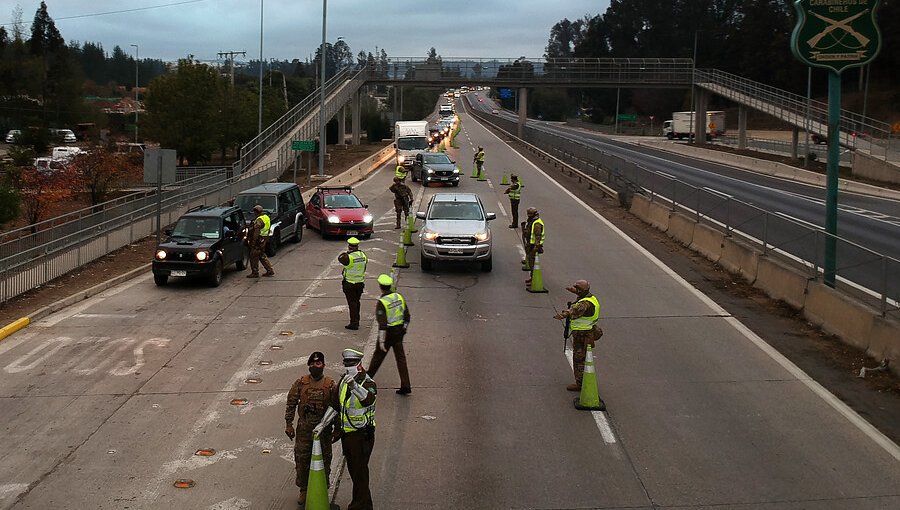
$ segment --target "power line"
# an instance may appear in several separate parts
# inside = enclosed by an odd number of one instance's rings
[[[185,0],[183,1],[166,4],[151,6],[111,11],[96,13],[78,15],[53,18],[54,22],[58,21],[100,16],[126,13],[143,11],[167,7],[203,2],[207,0]],[[13,26],[17,24],[14,22],[0,24],[0,26]]]

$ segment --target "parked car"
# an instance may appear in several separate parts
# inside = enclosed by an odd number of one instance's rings
[[[269,216],[271,223],[268,242],[266,246],[266,255],[274,256],[281,244],[288,240],[298,243],[302,240],[305,217],[305,208],[302,196],[298,186],[293,183],[266,183],[240,192],[236,197],[234,205],[242,209],[248,225],[256,218],[252,210],[255,205],[260,205]]]
[[[55,160],[49,157],[37,157],[34,162],[34,167],[40,172],[46,174],[52,174],[58,171],[63,170],[66,168],[65,160]]]
[[[486,213],[480,198],[475,193],[436,193],[430,200],[425,212],[417,212],[416,217],[425,221],[420,233],[421,265],[423,271],[432,270],[434,261],[463,261],[480,263],[481,271],[488,272],[492,270],[492,236],[489,222],[497,218],[495,213]]]
[[[369,212],[367,206],[360,201],[352,191],[352,187],[318,187],[307,205],[307,227],[319,230],[322,237],[334,235],[360,236],[368,239],[374,233],[373,217]]]
[[[238,271],[244,270],[249,262],[249,248],[244,241],[247,233],[244,216],[239,207],[209,207],[199,206],[190,210],[178,219],[173,229],[165,231],[166,239],[157,246],[152,265],[155,284],[162,287],[167,284],[169,277],[187,277],[198,276],[206,279],[210,286],[216,287],[220,285],[225,267],[233,263]]]
[[[22,131],[14,129],[7,132],[5,139],[5,143],[12,144],[17,143],[17,141],[22,134]]]
[[[76,143],[76,135],[72,130],[68,129],[55,129],[52,133],[53,136],[60,140],[64,143]]]
[[[62,161],[68,161],[77,156],[86,152],[78,147],[72,146],[63,146],[59,147],[53,147],[51,153],[51,158],[55,160]]]
[[[433,182],[439,182],[455,186],[459,186],[460,171],[454,162],[444,153],[438,152],[434,153],[430,152],[416,155],[413,165],[411,173],[413,181],[421,181],[424,187]]]
[[[819,133],[812,133],[811,136],[811,141],[815,144],[827,144],[828,140],[827,141],[827,136],[818,134]]]

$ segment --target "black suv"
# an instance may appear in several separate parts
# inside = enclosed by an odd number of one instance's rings
[[[244,215],[239,207],[211,207],[199,206],[189,210],[176,223],[173,229],[165,231],[167,239],[157,246],[152,266],[155,284],[161,286],[166,285],[170,276],[198,276],[205,277],[211,286],[216,287],[221,283],[225,265],[234,264],[238,270],[245,270],[249,260],[249,249],[245,242],[247,230]]]
[[[282,243],[289,239],[296,243],[301,241],[303,234],[303,226],[305,222],[305,205],[299,187],[293,183],[266,183],[241,192],[237,195],[234,205],[238,207],[243,211],[249,225],[256,217],[252,210],[255,205],[261,205],[269,217],[271,222],[269,238],[266,248],[266,254],[273,257]]]

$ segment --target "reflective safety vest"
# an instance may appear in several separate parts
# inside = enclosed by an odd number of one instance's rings
[[[479,151],[476,155],[476,161],[481,162],[483,163],[485,159],[485,155],[484,151]]]
[[[517,187],[514,188],[510,187],[509,198],[512,200],[520,200],[521,196],[521,192],[523,185],[520,178],[517,182]]]
[[[392,326],[401,325],[404,321],[404,314],[406,307],[404,298],[399,293],[395,292],[381,297],[379,300],[385,308],[386,314],[387,325]]]
[[[270,228],[271,224],[271,220],[267,214],[264,213],[257,217],[263,222],[263,227],[260,232],[260,236],[265,237],[269,235]]]
[[[545,238],[545,230],[543,220],[539,218],[532,223],[530,242],[531,245],[539,244],[543,245]],[[535,226],[539,223],[542,227],[541,236],[540,240],[536,240]]]
[[[339,390],[339,396],[341,404],[341,413],[342,425],[344,432],[353,432],[368,427],[375,427],[375,404],[368,406],[363,406],[355,395],[349,390],[349,385],[345,382],[341,382]],[[361,386],[367,382],[372,381],[370,377],[367,375]]]
[[[344,280],[351,284],[362,283],[364,280],[367,261],[367,257],[365,253],[359,250],[348,253],[349,261],[348,265],[344,267],[342,274]]]
[[[395,170],[395,175],[396,177],[400,177],[401,179],[405,179],[408,173],[408,172],[403,165],[398,165]]]
[[[570,319],[570,329],[573,331],[585,331],[593,329],[594,325],[598,322],[599,318],[600,307],[599,302],[595,296],[592,295],[578,300],[576,304],[583,301],[587,301],[593,304],[593,315]]]

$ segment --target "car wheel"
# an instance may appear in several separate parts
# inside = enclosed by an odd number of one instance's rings
[[[372,233],[368,233],[361,236],[362,238],[367,240],[371,238],[373,234]]]
[[[223,264],[221,260],[217,260],[213,269],[213,273],[209,277],[208,283],[212,287],[217,287],[221,284],[223,276]]]
[[[241,258],[235,262],[236,269],[239,271],[245,270],[249,263],[249,246],[242,246],[242,251]]]
[[[168,279],[168,275],[160,275],[154,274],[154,281],[157,286],[165,286],[167,283]]]
[[[453,188],[454,187],[458,187],[459,185],[459,181],[452,183]]]
[[[491,272],[492,268],[492,257],[491,257],[486,260],[481,262],[481,271],[484,272]]]
[[[266,245],[266,255],[270,257],[274,256],[277,252],[279,247],[280,231],[276,230],[272,236],[270,236],[269,241]]]
[[[674,134],[670,132],[671,133],[667,133],[666,137],[670,140],[673,140],[675,138]]]
[[[301,242],[303,235],[303,223],[298,221],[295,225],[295,230],[294,234],[292,238],[292,242],[296,244]]]
[[[420,260],[421,265],[421,269],[424,271],[429,271],[433,269],[433,261],[430,259],[426,258],[424,254],[422,254]]]

